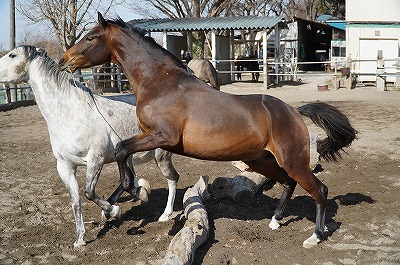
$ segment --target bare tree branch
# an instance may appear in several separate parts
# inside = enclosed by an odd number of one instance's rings
[[[90,24],[88,18],[93,17],[96,11],[101,9],[103,13],[108,12],[113,5],[123,3],[126,0],[27,0],[20,3],[17,9],[20,13],[33,22],[39,22],[44,21],[50,24],[53,30],[64,50],[65,50],[73,46],[79,38],[87,29],[87,25]]]

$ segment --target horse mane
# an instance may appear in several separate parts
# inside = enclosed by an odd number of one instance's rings
[[[125,29],[138,35],[144,39],[150,46],[151,47],[157,50],[159,50],[165,55],[171,58],[177,65],[178,66],[186,70],[186,66],[182,63],[182,61],[170,52],[162,47],[162,46],[155,41],[155,39],[149,36],[144,36],[147,32],[143,30],[132,25],[129,25],[118,16],[116,18],[107,20],[106,19],[107,23],[110,23],[119,27]]]
[[[92,95],[91,90],[79,82],[75,81],[73,75],[65,71],[60,70],[57,63],[50,57],[49,57],[45,51],[41,49],[37,49],[36,47],[29,45],[20,46],[23,50],[27,58],[27,60],[31,62],[35,59],[41,58],[40,62],[39,60],[41,70],[47,71],[49,76],[54,79],[57,84],[69,84],[71,86],[78,88],[77,91]],[[59,86],[64,90],[68,90],[73,91],[69,89],[65,89],[66,85],[62,86],[63,85]]]

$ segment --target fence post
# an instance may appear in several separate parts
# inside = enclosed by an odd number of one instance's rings
[[[93,67],[92,69],[93,79],[93,90],[97,90],[98,88],[98,79],[97,72],[97,68]]]
[[[400,57],[399,57],[397,58],[396,59],[396,89],[400,89]]]
[[[346,67],[349,68],[349,75],[346,79],[345,81],[346,85],[346,88],[350,90],[352,87],[352,75],[351,73],[352,59],[350,55],[347,58],[346,63]]]
[[[334,66],[334,90],[337,90],[338,89],[338,85],[337,70],[337,61],[335,61]]]
[[[264,29],[263,32],[263,77],[264,89],[268,89],[268,72],[267,55],[267,30]]]
[[[383,50],[378,50],[377,53],[377,62],[376,77],[376,81],[377,91],[384,91],[386,90],[385,83],[385,77],[381,76],[384,72],[384,67],[383,54]]]
[[[118,65],[117,67],[117,82],[118,92],[121,93],[122,89],[121,74],[121,69]]]

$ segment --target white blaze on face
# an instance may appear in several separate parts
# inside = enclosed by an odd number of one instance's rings
[[[18,47],[0,58],[0,82],[9,83],[18,83],[22,82],[27,81],[28,77],[27,72],[27,63],[26,56],[22,47]]]

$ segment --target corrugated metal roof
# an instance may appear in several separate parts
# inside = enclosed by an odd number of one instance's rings
[[[156,32],[169,31],[173,32],[188,31],[219,30],[227,30],[234,29],[232,30],[251,29],[265,29],[272,28],[279,22],[283,21],[283,16],[275,17],[253,17],[250,16],[246,17],[213,17],[191,18],[181,18],[171,19],[167,18],[161,19],[135,19],[128,22],[128,24],[137,28],[147,31]]]

